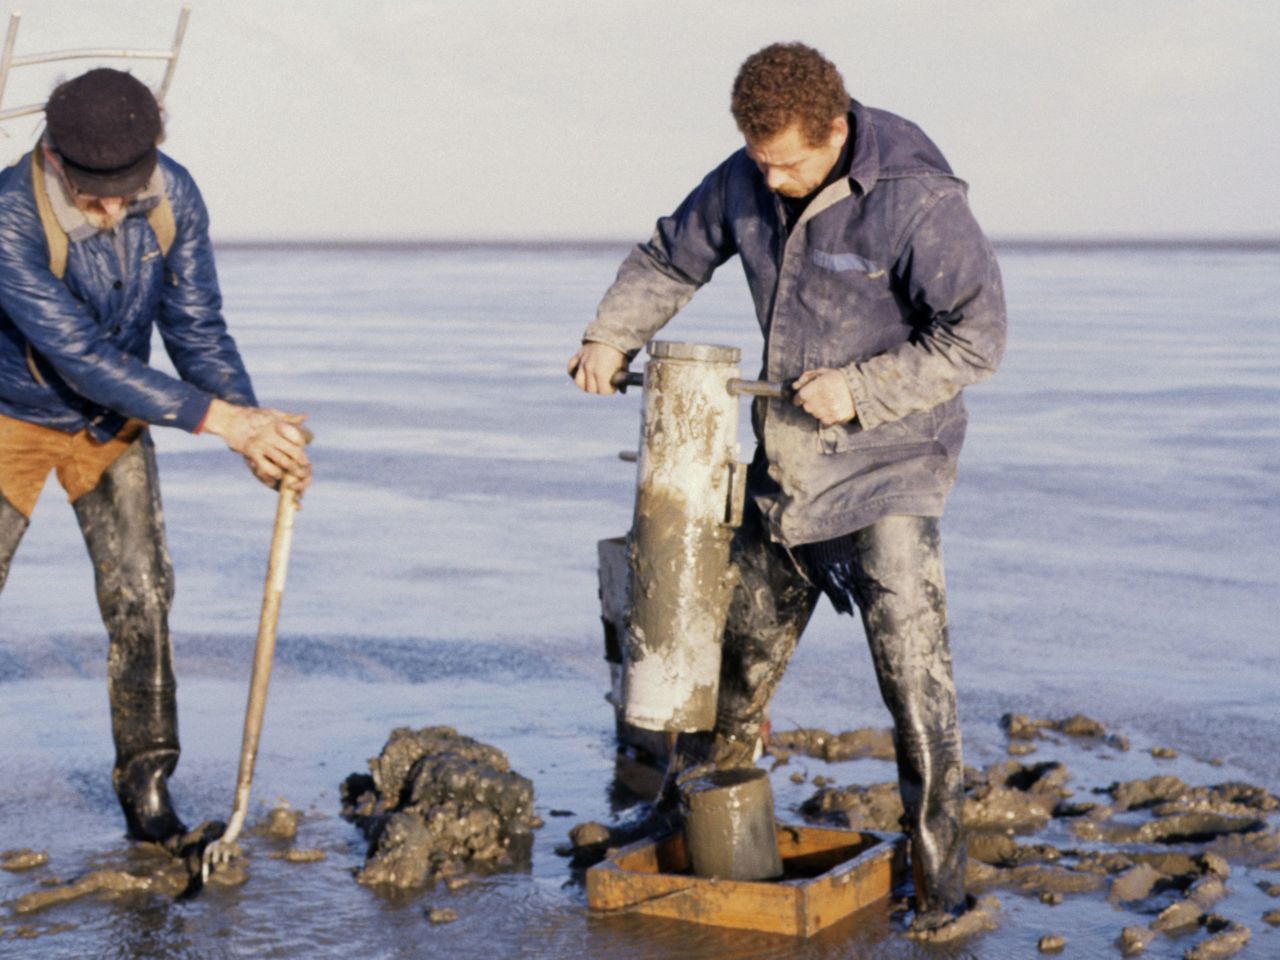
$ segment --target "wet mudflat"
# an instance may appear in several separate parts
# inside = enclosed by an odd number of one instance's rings
[[[0,602],[1,849],[45,851],[48,863],[0,873],[0,956],[57,957],[384,957],[837,957],[1032,956],[1046,934],[1065,938],[1065,956],[1120,956],[1113,942],[1123,927],[1150,924],[1183,890],[1112,901],[1115,874],[1054,904],[1019,886],[1039,864],[993,845],[988,868],[1024,872],[987,887],[1001,902],[997,930],[943,947],[906,941],[889,903],[807,942],[624,917],[589,917],[582,887],[555,849],[580,820],[612,821],[626,791],[617,787],[595,589],[595,540],[624,532],[633,468],[614,459],[638,434],[637,399],[592,402],[574,394],[561,367],[623,249],[456,249],[397,252],[229,251],[221,263],[230,314],[264,400],[311,411],[318,479],[299,518],[255,789],[254,828],[283,797],[299,814],[296,837],[246,836],[246,882],[178,901],[150,891],[88,896],[27,915],[13,912],[20,896],[99,871],[145,872],[146,852],[127,848],[111,787],[103,650],[88,565],[70,511],[47,489]],[[1280,341],[1264,306],[1277,301],[1278,252],[1181,251],[1007,253],[1003,260],[1015,332],[1004,371],[969,395],[973,427],[944,532],[967,763],[980,772],[1009,762],[1065,764],[1071,803],[1114,804],[1110,783],[1174,776],[1190,787],[1242,782],[1278,792],[1280,571],[1275,566]],[[211,440],[158,436],[178,594],[174,614],[184,754],[173,789],[188,822],[228,815],[273,504]],[[379,752],[394,727],[444,725],[501,749],[534,785],[537,828],[528,865],[414,892],[383,893],[356,883],[367,843],[341,815],[340,783]],[[774,727],[877,728],[885,722],[858,627],[822,608],[802,644],[774,708]],[[771,773],[780,818],[794,821],[819,789],[891,781],[885,759],[829,760],[797,754]],[[1207,910],[1252,931],[1244,956],[1270,956],[1280,944],[1267,921],[1280,871],[1228,856],[1227,894]],[[670,336],[758,348],[737,278],[704,291]],[[1051,729],[1011,755],[1005,713],[1058,720],[1082,712],[1129,739],[1127,752]],[[1078,833],[1084,815],[1051,818],[1013,843],[1080,851],[1134,840]],[[1209,929],[1154,939],[1144,956],[1181,958]],[[1139,827],[1154,814],[1136,807],[1097,825]]]

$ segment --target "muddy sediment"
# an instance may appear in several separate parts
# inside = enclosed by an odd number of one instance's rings
[[[886,729],[860,729],[834,734],[820,728],[800,728],[773,733],[769,746],[770,753],[777,759],[787,759],[792,754],[799,754],[832,762],[865,758],[872,758],[893,761],[896,756],[891,731]]]
[[[296,838],[301,818],[300,812],[292,808],[287,802],[281,801],[271,809],[263,822],[258,825],[257,831],[271,839],[280,840],[292,840]]]
[[[12,872],[19,872],[29,870],[47,864],[49,860],[48,852],[23,848],[21,849],[7,850],[0,854],[0,869]]]
[[[356,824],[369,842],[368,856],[356,879],[364,885],[409,888],[425,886],[437,877],[457,874],[462,865],[484,868],[512,868],[528,864],[533,830],[542,825],[534,811],[532,781],[511,770],[506,755],[496,748],[457,733],[453,728],[438,726],[416,730],[401,728],[394,730],[379,756],[369,761],[370,774],[352,774],[342,785],[342,817]]]
[[[327,859],[327,854],[324,850],[311,848],[293,849],[275,852],[271,856],[276,859],[280,859],[290,863],[311,863],[322,862]]]
[[[40,889],[18,896],[12,907],[15,914],[26,915],[88,896],[110,899],[132,894],[151,894],[173,899],[188,893],[199,886],[201,857],[204,847],[214,838],[221,835],[223,825],[219,822],[203,823],[181,838],[174,838],[168,845],[148,844],[138,845],[144,864],[140,869],[96,869],[65,883],[54,881]],[[46,855],[40,863],[48,862]]]
[[[1101,743],[1121,751],[1126,751],[1130,748],[1128,739],[1121,735],[1109,732],[1102,723],[1080,714],[1057,720],[1035,719],[1025,715],[1010,713],[1004,715],[1000,722],[1012,745],[1022,742],[1049,739],[1054,732],[1082,740]]]
[[[204,849],[221,835],[226,826],[220,821],[205,821],[183,836],[173,838],[164,844],[136,844],[131,851],[125,866],[93,870],[65,882],[52,877],[45,877],[40,888],[17,897],[12,904],[13,913],[23,916],[86,897],[108,900],[133,895],[149,895],[175,899],[196,894],[202,886],[237,887],[249,880],[248,857],[242,846],[240,855],[216,866],[205,878],[202,868]],[[299,815],[283,801],[264,818],[245,834],[290,841],[296,837]],[[49,860],[47,853],[25,849],[0,853],[0,867],[11,870],[25,870],[46,865]],[[272,858],[301,863],[325,860],[326,854],[319,850],[290,849],[272,851]]]
[[[1224,919],[1216,910],[1236,892],[1229,883],[1233,864],[1247,869],[1280,870],[1280,831],[1271,821],[1280,801],[1265,788],[1241,782],[1190,784],[1173,775],[1118,781],[1078,794],[1067,765],[1053,760],[1026,764],[1015,756],[982,769],[966,768],[964,821],[968,837],[967,887],[980,898],[1000,889],[1035,898],[1049,905],[1080,895],[1103,896],[1119,914],[1114,945],[1122,956],[1138,956],[1160,936],[1187,937],[1187,958],[1234,957],[1253,935],[1248,925]],[[897,782],[845,786],[823,785],[798,806],[807,820],[858,829],[899,830],[902,811]],[[1122,753],[1130,748],[1128,740],[1081,714],[1052,722],[1009,713],[1000,721],[1012,743],[1048,743],[1061,734],[1071,746]],[[866,730],[838,734],[802,730],[774,735],[784,758],[794,751],[822,757],[827,743],[861,743]],[[998,911],[987,910],[966,934],[948,931],[947,937],[968,936],[998,923]],[[1280,896],[1280,877],[1252,884],[1268,896]],[[1280,925],[1280,909],[1259,915],[1260,923]],[[1041,952],[1054,952],[1058,943],[1048,935]]]

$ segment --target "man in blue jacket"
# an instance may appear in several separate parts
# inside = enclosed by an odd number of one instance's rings
[[[217,434],[267,486],[292,473],[305,484],[310,474],[300,416],[258,407],[245,368],[224,323],[204,202],[188,172],[156,149],[163,132],[160,110],[149,88],[126,72],[98,68],[57,87],[46,104],[46,133],[33,152],[0,174],[0,589],[48,474],[54,471],[73,505],[95,569],[97,597],[109,637],[109,693],[116,757],[112,779],[132,838],[159,842],[186,832],[172,805],[166,783],[179,758],[175,688],[167,618],[173,588],[149,424]],[[148,367],[153,328],[159,331],[180,380]]]
[[[794,400],[758,399],[752,413],[758,445],[748,478],[748,508],[731,553],[740,579],[728,615],[715,734],[682,736],[674,763],[752,764],[758,755],[767,705],[818,599],[824,593],[842,613],[860,612],[882,695],[893,718],[899,775],[917,894],[913,929],[929,934],[964,909],[963,768],[948,636],[938,521],[954,479],[967,419],[961,388],[990,376],[1003,354],[1006,320],[1000,276],[990,245],[969,211],[965,189],[934,144],[910,121],[850,100],[838,70],[817,51],[801,44],[775,44],[746,59],[734,83],[731,108],[746,145],[713,171],[622,265],[568,367],[579,387],[597,395],[613,393],[611,379],[729,257],[740,256],[765,340],[762,376],[794,384]]]

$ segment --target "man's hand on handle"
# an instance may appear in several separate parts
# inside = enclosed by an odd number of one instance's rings
[[[609,345],[597,342],[587,342],[569,359],[567,370],[577,386],[585,392],[603,395],[609,395],[617,392],[610,379],[617,373],[625,369],[627,361],[624,353]]]
[[[269,408],[240,406],[213,399],[203,429],[224,439],[230,449],[242,455],[252,473],[264,484],[274,488],[287,474],[294,477],[300,492],[306,489],[311,479],[311,465],[305,449],[307,438],[301,426],[306,417],[302,414],[292,414]]]
[[[854,401],[847,381],[841,371],[828,368],[819,368],[804,372],[794,383],[795,395],[793,403],[803,409],[826,427],[851,421],[857,416]]]

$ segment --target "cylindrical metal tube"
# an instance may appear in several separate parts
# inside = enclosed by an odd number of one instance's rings
[[[680,789],[686,842],[692,871],[697,876],[746,881],[775,879],[783,873],[777,840],[772,794],[767,772],[757,768],[732,768],[711,772],[686,782]]]
[[[728,561],[734,509],[734,465],[737,456],[738,400],[725,388],[729,380],[737,377],[740,352],[737,348],[655,341],[649,344],[638,462],[635,512],[629,543],[632,590],[625,649],[624,712],[626,722],[643,729],[671,731],[709,730],[714,728],[722,638],[734,577]]]

